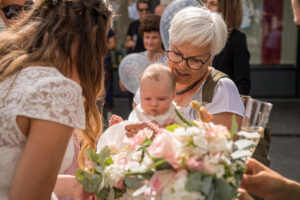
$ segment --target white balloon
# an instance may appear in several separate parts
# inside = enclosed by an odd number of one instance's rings
[[[169,33],[170,23],[175,14],[182,9],[186,7],[193,6],[199,6],[201,5],[199,1],[195,0],[175,0],[166,7],[162,15],[160,22],[160,33],[162,38],[163,44],[165,49],[169,49]]]
[[[131,92],[131,93],[135,93],[139,87],[140,82],[139,79],[141,74],[144,70],[146,68],[150,65],[150,62],[147,57],[141,54],[137,53],[131,53],[123,58],[119,66],[118,73],[119,71],[119,76],[121,81],[127,90]]]

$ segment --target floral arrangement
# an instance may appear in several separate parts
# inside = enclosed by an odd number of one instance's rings
[[[98,199],[102,200],[117,199],[127,200],[142,199],[182,200],[187,199],[194,200],[230,200],[235,198],[238,194],[237,190],[240,184],[242,176],[246,169],[246,157],[250,155],[244,152],[253,147],[253,143],[240,140],[234,141],[233,139],[238,129],[236,121],[234,119],[230,133],[223,125],[216,125],[211,122],[212,116],[197,102],[192,102],[191,106],[198,111],[199,117],[199,121],[188,121],[178,113],[183,122],[182,124],[174,124],[163,129],[149,123],[150,129],[146,128],[138,132],[138,134],[131,138],[126,138],[127,144],[125,149],[118,150],[117,146],[104,147],[100,153],[96,153],[91,150],[86,151],[89,158],[95,165],[91,168],[83,170],[81,169],[77,170],[77,179],[82,185],[85,190],[89,192],[94,192]]]

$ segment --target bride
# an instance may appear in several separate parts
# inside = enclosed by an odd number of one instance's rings
[[[33,6],[32,10],[12,27],[0,35],[0,149],[0,170],[0,200],[15,199],[30,200],[34,199],[49,200],[52,192],[67,145],[74,128],[84,130],[81,131],[84,141],[80,156],[80,165],[84,166],[82,152],[88,147],[95,149],[95,141],[101,131],[101,119],[96,106],[96,99],[103,89],[102,79],[103,75],[103,65],[100,61],[106,56],[105,43],[106,33],[111,21],[112,12],[109,5],[103,0],[82,0],[64,1],[47,0]],[[95,122],[100,125],[94,127]]]

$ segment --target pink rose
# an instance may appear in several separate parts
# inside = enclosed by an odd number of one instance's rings
[[[148,150],[151,156],[157,158],[161,158],[167,160],[176,170],[179,166],[179,157],[180,147],[179,143],[176,139],[172,137],[168,131],[164,130],[157,134],[152,143],[148,148]]]
[[[118,182],[116,185],[113,186],[119,189],[123,189],[124,188],[124,184],[123,180],[124,182],[124,177],[122,177]]]
[[[153,195],[154,194],[160,195],[164,188],[171,182],[174,177],[176,173],[175,171],[171,170],[162,170],[154,173],[149,182],[150,190],[147,191],[147,194]]]

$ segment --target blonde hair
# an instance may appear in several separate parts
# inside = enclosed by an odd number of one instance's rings
[[[175,15],[171,21],[169,32],[170,38],[170,44],[176,45],[180,45],[184,43],[190,44],[196,47],[203,47],[210,46],[211,55],[213,56],[218,54],[224,47],[227,39],[228,34],[225,22],[220,14],[212,12],[206,8],[202,7],[188,7],[181,10]]]
[[[76,62],[76,69],[78,73],[83,93],[86,116],[86,129],[82,131],[83,139],[83,145],[78,159],[81,167],[83,167],[85,158],[83,153],[86,148],[95,149],[97,141],[102,131],[102,119],[98,111],[96,100],[104,89],[103,83],[104,75],[103,62],[106,55],[106,35],[112,19],[112,10],[110,4],[103,0],[45,0],[40,3],[35,5],[32,11],[22,18],[19,23],[14,26],[0,35],[0,81],[18,72],[25,66],[35,62],[47,63],[54,66],[61,72],[66,75],[72,73],[72,62]],[[75,60],[72,54],[72,46],[75,40],[78,41],[78,46]]]
[[[165,65],[157,63],[155,63],[150,65],[143,71],[143,72],[140,77],[140,81],[142,84],[142,81],[148,78],[157,81],[159,81],[166,76],[169,78],[171,86],[173,93],[175,90],[175,77],[169,67]]]

